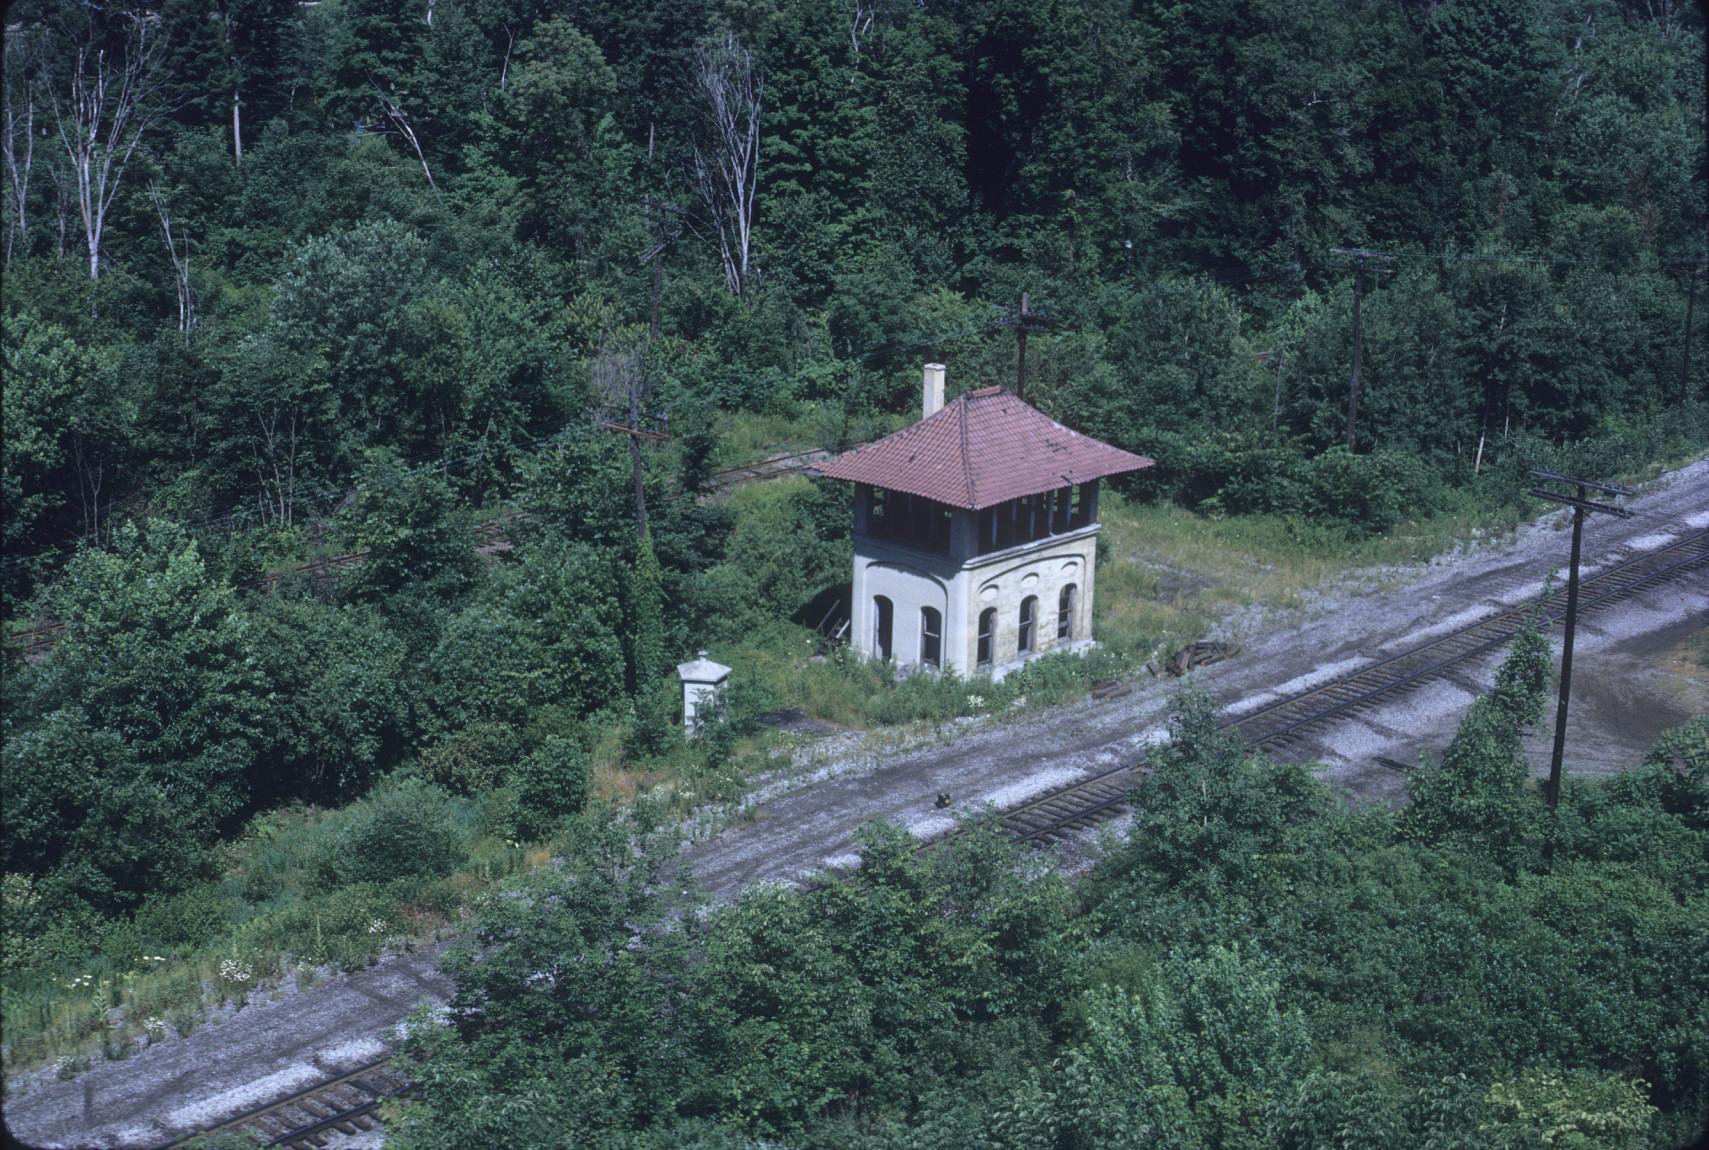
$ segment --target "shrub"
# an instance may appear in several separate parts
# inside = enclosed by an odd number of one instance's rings
[[[447,796],[439,788],[412,780],[379,793],[355,806],[341,832],[330,835],[318,865],[321,883],[329,887],[361,882],[382,882],[411,877],[438,877],[451,873],[466,857]]]
[[[1440,493],[1436,482],[1422,462],[1411,456],[1382,452],[1356,456],[1339,447],[1317,456],[1307,464],[1303,509],[1312,519],[1337,523],[1356,535],[1366,536],[1386,533],[1406,519],[1426,514],[1438,503]]]
[[[456,793],[473,795],[485,793],[501,785],[507,773],[520,757],[521,742],[513,728],[500,723],[478,722],[442,739],[424,752],[421,762],[422,773],[431,781]]]
[[[135,920],[136,928],[144,938],[169,946],[200,946],[217,936],[226,926],[226,911],[215,887],[204,885],[195,887],[177,895],[147,901],[138,912]]]
[[[572,741],[550,736],[541,748],[523,760],[518,770],[517,831],[522,838],[544,838],[558,819],[565,815],[579,812],[586,803],[591,780],[591,770],[586,753]]]

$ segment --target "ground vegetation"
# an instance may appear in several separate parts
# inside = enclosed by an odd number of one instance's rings
[[[937,721],[1062,698],[1190,640],[1238,594],[1286,598],[1337,563],[1424,554],[1454,531],[1523,514],[1526,466],[1545,464],[1627,476],[1709,442],[1709,353],[1690,354],[1703,248],[1702,17],[1690,7],[1605,2],[1032,7],[1001,3],[734,6],[687,0],[549,10],[515,0],[170,1],[153,8],[22,0],[8,7],[4,78],[4,418],[0,595],[11,630],[59,626],[29,657],[9,646],[3,707],[7,1056],[15,1063],[87,1044],[170,976],[189,999],[219,990],[214,952],[284,914],[367,955],[362,914],[314,910],[337,897],[386,923],[438,921],[588,809],[633,806],[643,822],[736,794],[757,762],[756,716],[785,706],[846,725]],[[800,478],[721,494],[715,471],[772,452],[846,448],[911,420],[922,359],[947,362],[952,391],[1016,380],[1010,308],[1026,292],[1040,316],[1025,348],[1029,402],[1158,463],[1110,496],[1097,661],[1044,660],[1002,686],[891,676],[822,648],[813,628],[847,577],[850,493]],[[704,647],[740,669],[723,721],[691,747],[673,726],[671,664]],[[1393,270],[1361,281],[1362,387],[1357,427],[1346,430],[1353,286],[1333,247],[1386,250]],[[1417,832],[1444,850],[1462,813],[1509,827],[1513,809],[1447,797]],[[1135,558],[1140,541],[1222,566],[1209,587]],[[817,1113],[784,1077],[752,1112],[779,1129]],[[1551,1106],[1567,1080],[1512,1080],[1501,1097],[1516,1112]],[[258,861],[298,818],[319,845],[288,867]],[[283,928],[239,963],[279,971],[299,948]],[[862,1070],[812,1071],[802,1091],[867,1090]],[[1206,955],[1168,977],[1213,980],[1250,958]],[[1087,1053],[1073,1087],[1091,1100],[1113,1048]],[[1510,882],[1531,842],[1518,826],[1499,861]]]

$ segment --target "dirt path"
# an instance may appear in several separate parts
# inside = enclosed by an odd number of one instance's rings
[[[910,745],[871,737],[864,748],[842,736],[806,748],[796,768],[763,781],[755,788],[754,817],[688,853],[703,886],[715,897],[729,897],[756,880],[788,880],[852,860],[855,831],[873,819],[893,819],[924,837],[946,828],[958,811],[1015,804],[1033,793],[1130,759],[1159,737],[1175,685],[1160,682],[1113,702],[1085,702],[1009,721],[981,719],[914,736]],[[11,1084],[4,1115],[13,1136],[36,1146],[147,1146],[363,1061],[419,1001],[442,1002],[449,987],[420,953],[245,1011],[221,1025],[151,1047],[126,1062],[102,1063],[69,1083],[38,1072]],[[1447,556],[1421,568],[1363,571],[1317,593],[1303,609],[1286,615],[1242,614],[1222,627],[1245,643],[1240,656],[1196,676],[1233,714],[1534,596],[1567,553],[1564,517],[1554,516],[1523,529],[1515,539]],[[1709,709],[1703,678],[1676,656],[1683,640],[1709,625],[1709,578],[1669,585],[1590,618],[1581,626],[1569,763],[1573,770],[1606,771],[1637,760],[1658,731]],[[1325,777],[1358,801],[1392,801],[1404,791],[1403,774],[1375,762],[1378,756],[1409,763],[1444,744],[1467,703],[1487,682],[1492,659],[1324,732],[1303,752],[1326,762]],[[1709,460],[1671,474],[1630,502],[1632,521],[1595,520],[1585,528],[1586,571],[1709,525]],[[1547,764],[1546,742],[1531,747],[1534,765]],[[952,796],[949,812],[933,809],[939,792]]]

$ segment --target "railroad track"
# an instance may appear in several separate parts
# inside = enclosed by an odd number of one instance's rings
[[[251,1137],[257,1146],[282,1147],[291,1150],[318,1150],[341,1135],[350,1136],[374,1130],[380,1125],[375,1112],[382,1100],[403,1093],[409,1085],[404,1076],[390,1065],[390,1059],[381,1059],[244,1113],[217,1126],[191,1134],[167,1144],[162,1150],[183,1146],[197,1139],[215,1136]]]
[[[832,457],[833,453],[820,449],[810,449],[805,451],[771,456],[748,464],[712,472],[708,478],[708,490],[700,499],[712,498],[733,487],[805,471]]]
[[[1412,690],[1508,643],[1536,606],[1515,607],[1365,665],[1342,676],[1221,723],[1222,729],[1238,731],[1250,746],[1286,754],[1313,730],[1396,694]],[[1019,842],[1046,845],[1096,824],[1125,807],[1143,769],[1143,758],[1044,793],[1000,814],[1000,827]],[[1633,556],[1580,581],[1580,615],[1618,603],[1641,591],[1709,569],[1709,531],[1703,531],[1662,549]],[[1564,620],[1566,592],[1562,587],[1541,604],[1552,626]]]
[[[1223,723],[1222,728],[1240,731],[1251,746],[1284,749],[1307,729],[1424,682],[1508,642],[1534,608],[1529,606],[1511,609],[1373,662],[1345,675]],[[408,1089],[403,1077],[383,1059],[248,1112],[221,1125],[169,1144],[168,1150],[207,1134],[250,1133],[260,1145],[297,1148],[321,1147],[338,1134],[352,1135],[379,1125],[374,1115],[381,1100]],[[1018,841],[1041,846],[1092,826],[1127,806],[1144,767],[1141,759],[1041,794],[999,815],[1001,828]],[[1632,557],[1581,581],[1580,612],[1590,612],[1620,601],[1640,591],[1709,568],[1709,530],[1659,550]],[[1564,617],[1564,589],[1542,604],[1552,624]],[[929,850],[959,832],[921,845]],[[1383,760],[1385,766],[1404,770],[1404,764]]]

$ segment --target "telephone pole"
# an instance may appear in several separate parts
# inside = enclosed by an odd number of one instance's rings
[[[1603,513],[1630,519],[1632,512],[1609,504],[1592,501],[1587,498],[1587,489],[1615,495],[1632,495],[1632,490],[1620,486],[1597,482],[1545,469],[1532,469],[1527,472],[1530,477],[1548,482],[1573,485],[1577,495],[1569,496],[1540,488],[1531,488],[1530,495],[1573,508],[1573,519],[1568,584],[1568,594],[1555,731],[1546,801],[1551,811],[1557,808],[1562,774],[1564,743],[1569,706],[1578,594],[1582,528],[1586,513]]]
[[[1333,262],[1328,266],[1342,268],[1351,267],[1354,271],[1354,288],[1352,318],[1353,349],[1347,423],[1347,446],[1350,453],[1356,447],[1356,416],[1362,353],[1361,301],[1364,283],[1364,274],[1368,270],[1374,275],[1382,274],[1393,270],[1393,255],[1367,249],[1331,248],[1331,254],[1343,257],[1340,261]]]
[[[683,211],[675,204],[658,200],[649,192],[644,198],[643,213],[653,234],[654,244],[640,259],[641,266],[651,264],[651,291],[649,321],[649,335],[654,342],[658,339],[660,332],[661,306],[664,278],[664,260],[669,249],[681,235]]]
[[[641,445],[643,441],[661,442],[670,439],[667,413],[653,411],[645,406],[645,398],[651,390],[648,375],[650,369],[641,352],[602,351],[593,365],[593,380],[596,391],[605,397],[606,408],[594,418],[599,428],[624,434],[627,438],[631,460],[637,539],[644,538],[648,529]]]
[[[1682,370],[1680,388],[1680,413],[1683,417],[1688,410],[1689,400],[1692,336],[1693,332],[1693,317],[1697,283],[1699,275],[1709,263],[1709,260],[1701,257],[1691,263],[1685,323]]]
[[[1023,291],[1018,308],[1005,308],[1006,316],[998,321],[1001,325],[1015,328],[1018,348],[1016,397],[1024,400],[1026,371],[1026,346],[1029,332],[1047,330],[1046,324],[1050,318],[1049,314],[1032,311],[1030,307],[1030,293]]]

